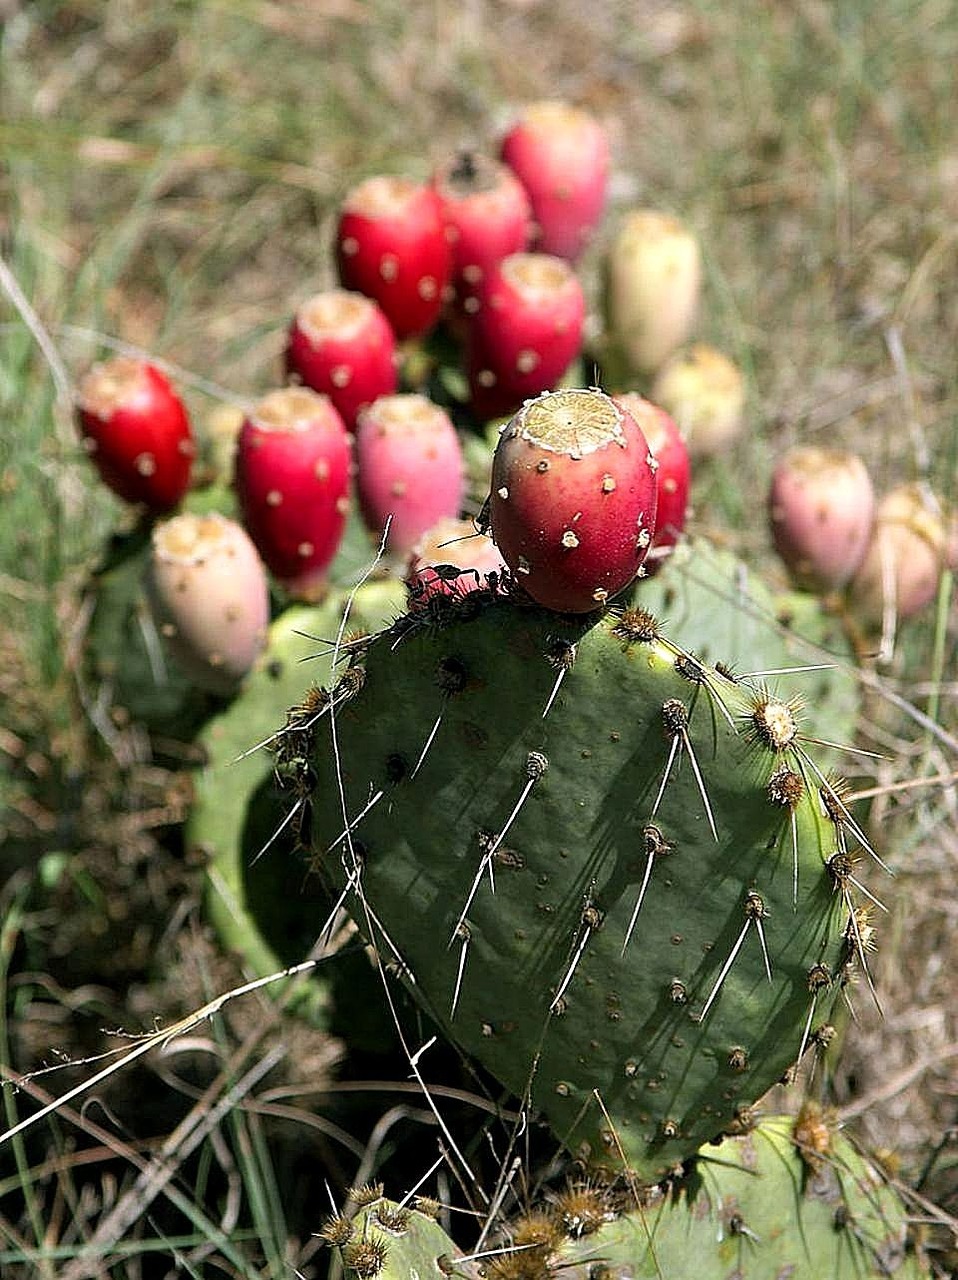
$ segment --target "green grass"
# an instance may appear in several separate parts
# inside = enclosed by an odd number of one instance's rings
[[[385,170],[421,176],[458,145],[488,146],[509,110],[531,97],[571,96],[603,115],[613,136],[621,208],[635,200],[674,210],[694,224],[707,253],[707,295],[699,332],[741,363],[749,380],[749,434],[729,459],[697,477],[698,517],[775,574],[758,510],[775,455],[802,439],[861,449],[880,487],[926,477],[946,499],[958,499],[958,293],[954,292],[958,177],[953,86],[958,24],[941,0],[845,0],[826,6],[767,3],[520,4],[489,0],[462,7],[354,0],[188,0],[152,8],[129,0],[42,0],[5,6],[0,38],[0,255],[31,311],[0,289],[0,863],[6,876],[6,1060],[22,1071],[50,1061],[58,1047],[78,1059],[116,1045],[99,1028],[174,1020],[209,996],[196,971],[201,947],[216,988],[237,982],[236,969],[198,937],[198,868],[176,849],[176,777],[143,759],[127,729],[104,720],[76,677],[79,586],[122,513],[97,486],[75,439],[62,388],[117,342],[145,349],[187,371],[186,396],[200,423],[220,397],[254,395],[276,383],[282,330],[295,303],[333,280],[329,249],[335,203],[361,176]],[[319,1275],[327,1264],[304,1226],[329,1210],[322,1177],[348,1182],[355,1153],[301,1124],[273,1122],[238,1103],[175,1172],[169,1191],[116,1244],[102,1274],[129,1278],[179,1266],[181,1275]],[[226,1070],[249,1028],[238,1015],[190,1057],[178,1090],[151,1069],[108,1095],[117,1126],[98,1113],[34,1132],[0,1166],[0,1266],[12,1277],[60,1275],[138,1173],[130,1153],[157,1149],[218,1072],[227,1091],[248,1067]],[[949,875],[954,853],[955,788],[938,787],[874,801],[883,839],[898,841],[904,863],[881,983],[900,1032],[865,1021],[835,1088],[866,1094],[884,1077],[958,1039],[958,1018],[945,976],[957,957]],[[884,680],[955,734],[956,625],[950,581],[934,613],[908,629]],[[958,1067],[951,1059],[865,1123],[870,1139],[900,1151],[906,1171],[920,1171],[953,1114]],[[869,697],[865,729],[896,749],[898,762],[862,781],[894,784],[905,771],[949,772],[955,758],[878,696]],[[327,1074],[329,1044],[280,1018],[268,1038]],[[890,330],[900,333],[912,395],[889,356]],[[958,1200],[945,1153],[935,1193]],[[44,353],[33,316],[53,345]],[[35,1084],[59,1090],[58,1073]]]

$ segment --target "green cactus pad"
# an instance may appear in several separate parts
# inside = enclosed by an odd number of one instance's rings
[[[560,1143],[598,1166],[631,1169],[653,1182],[715,1135],[742,1125],[748,1107],[785,1073],[829,1011],[854,950],[845,938],[854,895],[844,863],[837,879],[825,864],[857,828],[832,792],[823,804],[813,753],[789,704],[759,685],[742,683],[688,658],[640,611],[577,619],[526,607],[484,591],[401,622],[367,650],[364,679],[337,710],[335,759],[327,726],[314,738],[314,858],[338,891],[363,869],[353,913],[387,959],[406,967],[414,994],[455,1041],[548,1122]],[[340,777],[350,820],[366,810],[347,843]],[[833,737],[828,719],[814,723],[815,734]]]
[[[464,1256],[433,1217],[411,1205],[402,1205],[382,1197],[378,1187],[361,1188],[356,1194],[361,1202],[352,1218],[335,1216],[327,1220],[319,1234],[338,1250],[348,1280],[448,1280],[452,1275],[467,1280],[478,1280],[480,1273],[475,1262],[462,1260]]]
[[[267,647],[240,696],[207,725],[199,741],[207,760],[195,780],[195,801],[186,829],[187,842],[207,855],[206,912],[224,943],[242,955],[252,976],[264,976],[305,958],[323,923],[316,901],[289,883],[289,855],[295,843],[295,818],[262,857],[256,857],[283,823],[293,801],[275,785],[273,753],[268,748],[243,754],[275,733],[279,709],[300,701],[307,688],[330,680],[331,655],[319,650],[315,637],[335,639],[341,623],[345,598],[342,594],[331,597],[320,607],[294,607],[284,612],[271,626]],[[380,627],[400,610],[404,593],[400,583],[388,581],[367,584],[357,592],[346,630]],[[314,1013],[318,1013],[317,994],[322,989],[317,983],[308,1000]]]
[[[842,1135],[831,1134],[826,1153],[795,1145],[793,1119],[777,1116],[763,1121],[751,1134],[702,1149],[690,1174],[662,1198],[601,1225],[597,1231],[566,1242],[552,1254],[549,1270],[570,1280],[612,1280],[694,1276],[699,1280],[859,1280],[891,1276],[909,1280],[928,1274],[916,1256],[906,1252],[907,1218],[901,1199],[872,1164]]]

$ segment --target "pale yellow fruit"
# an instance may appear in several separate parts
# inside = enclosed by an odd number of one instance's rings
[[[651,398],[669,413],[678,425],[692,457],[707,457],[722,453],[737,441],[742,432],[744,423],[745,385],[741,372],[731,360],[710,346],[698,344],[672,358],[660,372],[653,386]]]

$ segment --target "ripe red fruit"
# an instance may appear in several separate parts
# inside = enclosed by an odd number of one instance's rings
[[[519,121],[508,132],[502,142],[502,158],[518,176],[529,194],[537,227],[536,249],[574,261],[581,255],[599,223],[604,208],[609,172],[608,141],[599,122],[585,112],[560,102],[541,102],[528,107]]]
[[[185,407],[167,379],[152,363],[120,356],[95,366],[80,382],[77,399],[77,416],[85,447],[105,483],[128,503],[143,503],[153,511],[162,512],[176,506],[189,487],[191,465],[196,449]]]
[[[390,518],[387,546],[393,553],[407,554],[425,532],[441,518],[459,514],[464,490],[464,466],[460,442],[448,413],[420,394],[381,397],[360,415],[355,439],[357,488],[361,511],[368,526],[379,536]]]
[[[291,324],[285,358],[287,373],[297,375],[306,386],[329,397],[350,430],[354,429],[359,411],[380,396],[393,393],[397,385],[395,337],[387,319],[375,301],[360,294],[336,289],[313,295],[297,311]]]
[[[657,510],[652,549],[646,567],[650,572],[677,542],[685,526],[690,483],[690,463],[688,451],[675,422],[663,409],[635,393],[628,393],[614,397],[617,403],[631,414],[644,434],[656,463]]]
[[[866,553],[874,523],[875,499],[872,483],[863,461],[853,453],[810,446],[791,449],[775,468],[770,489],[769,510],[773,538],[776,549],[798,584],[813,591],[842,588],[858,570]]]
[[[350,439],[342,420],[329,399],[306,388],[291,387],[266,394],[243,424],[237,446],[235,482],[244,523],[268,568],[291,594],[308,600],[322,595],[327,571],[342,538],[349,503]]]
[[[551,255],[518,253],[505,258],[480,287],[479,306],[470,328],[467,364],[472,406],[478,417],[486,419],[511,413],[525,400],[555,386],[581,350],[585,303],[582,287],[567,263]]]
[[[434,189],[400,177],[378,176],[367,179],[349,193],[342,207],[337,234],[337,261],[342,285],[377,300],[398,338],[418,336],[432,328],[438,319],[450,278],[452,262],[451,248],[446,237],[439,196]]]
[[[502,556],[490,537],[477,532],[469,520],[444,518],[428,530],[413,549],[408,563],[406,581],[409,587],[409,605],[411,610],[422,608],[427,600],[438,594],[461,596],[482,586],[487,575],[494,572],[501,573],[505,566]]]
[[[508,567],[526,592],[542,606],[565,612],[586,612],[601,606],[637,577],[651,545],[656,513],[656,482],[647,440],[632,416],[603,392],[594,390],[563,390],[545,394],[523,406],[503,431],[495,454],[489,512],[492,535]]]
[[[532,227],[531,205],[523,185],[510,169],[480,154],[467,152],[438,170],[434,178],[434,185],[441,199],[447,237],[452,247],[453,270],[452,279],[457,307],[468,316],[478,309],[478,287],[502,259],[526,248]]]

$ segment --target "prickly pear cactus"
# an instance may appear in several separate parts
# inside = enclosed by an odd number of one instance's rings
[[[832,737],[829,722],[808,725],[796,702],[765,682],[693,658],[640,606],[577,618],[524,606],[489,589],[404,620],[352,656],[351,696],[335,712],[336,751],[325,724],[312,745],[313,859],[337,889],[351,888],[356,920],[448,1034],[547,1122],[560,1143],[595,1166],[630,1169],[654,1182],[716,1134],[745,1127],[753,1104],[810,1045],[826,1037],[832,1004],[853,965],[864,962],[870,933],[851,850],[865,839],[818,758],[812,734]]]
[[[345,597],[340,592],[318,607],[295,607],[284,612],[271,626],[267,648],[241,695],[207,725],[199,741],[207,760],[195,780],[195,801],[186,829],[187,843],[207,856],[206,911],[223,941],[242,955],[253,976],[264,976],[306,956],[322,925],[315,900],[289,889],[289,853],[308,825],[308,809],[293,767],[287,769],[282,789],[274,775],[275,749],[286,742],[286,734],[276,734],[276,706],[305,703],[310,691],[330,680],[331,652],[320,651],[315,636],[335,640],[342,620]],[[403,595],[402,585],[392,581],[369,583],[358,591],[349,614],[348,630],[381,627],[399,612]],[[311,1002],[316,1005],[317,984]]]
[[[320,1235],[331,1246],[337,1249],[346,1275],[353,1280],[435,1280],[454,1275],[465,1280],[476,1280],[481,1275],[475,1262],[467,1260],[436,1220],[433,1205],[417,1197],[409,1203],[398,1203],[383,1197],[379,1184],[355,1189],[350,1198],[349,1214],[330,1216],[323,1225]]]

